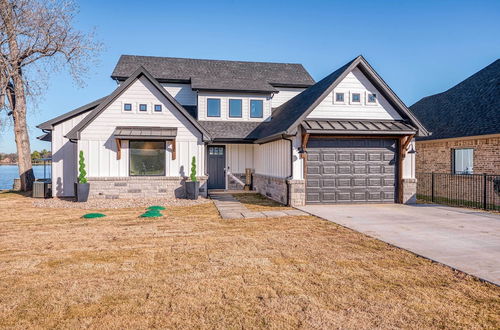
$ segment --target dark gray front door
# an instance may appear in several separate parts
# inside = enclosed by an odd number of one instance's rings
[[[310,138],[307,147],[306,198],[308,204],[318,204],[360,202],[395,202],[396,186],[397,141],[392,139],[348,139]]]
[[[225,189],[225,146],[208,146],[208,172],[209,176],[208,181],[208,189]]]

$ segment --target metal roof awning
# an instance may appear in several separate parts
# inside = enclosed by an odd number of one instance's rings
[[[306,133],[315,134],[327,134],[346,135],[350,134],[355,135],[378,135],[382,134],[387,135],[401,135],[416,134],[417,130],[416,128],[403,121],[379,120],[341,120],[319,119],[309,119],[303,121],[301,125],[305,129]]]
[[[120,126],[115,129],[113,134],[115,139],[128,140],[132,139],[151,140],[168,140],[175,139],[177,132],[177,128],[163,127],[136,126],[135,126]]]

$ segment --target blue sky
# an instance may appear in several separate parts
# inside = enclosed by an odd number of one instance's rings
[[[411,105],[422,97],[446,90],[500,57],[500,1],[292,1],[102,1],[86,0],[79,3],[80,11],[76,18],[76,27],[85,31],[95,27],[98,38],[106,46],[100,57],[100,64],[93,68],[85,80],[87,85],[83,88],[77,87],[66,73],[52,75],[49,86],[36,109],[30,109],[28,119],[33,149],[49,148],[50,144],[34,139],[42,133],[34,127],[39,123],[110,93],[117,86],[109,77],[120,55],[128,54],[218,59],[302,63],[317,81],[359,54],[364,56],[407,105]],[[0,129],[0,152],[14,152],[15,146],[11,124]]]

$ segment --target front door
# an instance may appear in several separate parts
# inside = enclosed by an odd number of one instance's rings
[[[208,146],[208,172],[209,176],[208,181],[208,189],[225,189],[225,146]]]

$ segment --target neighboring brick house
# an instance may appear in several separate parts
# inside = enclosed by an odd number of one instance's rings
[[[409,108],[433,134],[429,136],[417,137],[417,143],[416,172],[428,172],[464,174],[475,173],[500,174],[500,59],[443,93],[425,97]]]

